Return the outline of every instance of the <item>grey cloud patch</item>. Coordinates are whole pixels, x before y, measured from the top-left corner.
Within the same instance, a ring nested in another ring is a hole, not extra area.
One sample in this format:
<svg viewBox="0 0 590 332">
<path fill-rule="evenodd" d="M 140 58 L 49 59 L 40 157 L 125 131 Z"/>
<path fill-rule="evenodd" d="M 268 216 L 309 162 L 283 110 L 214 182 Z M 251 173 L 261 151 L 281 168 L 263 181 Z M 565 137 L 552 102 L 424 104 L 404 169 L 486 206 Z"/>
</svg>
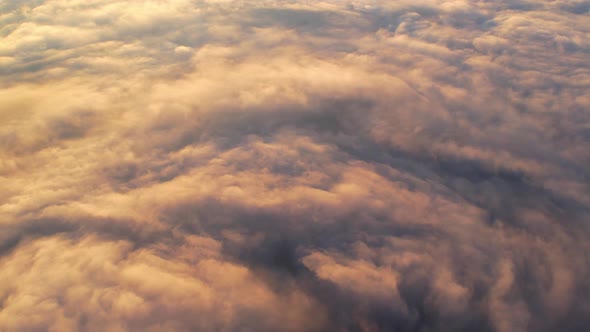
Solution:
<svg viewBox="0 0 590 332">
<path fill-rule="evenodd" d="M 589 130 L 590 45 L 587 1 L 509 1 L 505 2 L 338 0 L 311 3 L 302 1 L 142 1 L 129 3 L 107 0 L 86 3 L 46 0 L 8 2 L 0 5 L 0 87 L 0 189 L 0 292 L 0 330 L 109 330 L 414 331 L 584 331 L 590 324 L 590 235 Z"/>
<path fill-rule="evenodd" d="M 564 10 L 577 14 L 587 14 L 590 10 L 590 3 L 587 1 L 569 1 L 571 2 L 567 2 L 561 3 L 560 7 Z"/>
<path fill-rule="evenodd" d="M 306 31 L 322 31 L 319 29 L 325 29 L 330 23 L 330 13 L 313 11 L 309 10 L 272 8 L 261 8 L 253 11 L 251 18 L 253 21 L 252 25 L 263 26 L 271 26 L 276 25 L 288 28 L 303 29 Z"/>
</svg>

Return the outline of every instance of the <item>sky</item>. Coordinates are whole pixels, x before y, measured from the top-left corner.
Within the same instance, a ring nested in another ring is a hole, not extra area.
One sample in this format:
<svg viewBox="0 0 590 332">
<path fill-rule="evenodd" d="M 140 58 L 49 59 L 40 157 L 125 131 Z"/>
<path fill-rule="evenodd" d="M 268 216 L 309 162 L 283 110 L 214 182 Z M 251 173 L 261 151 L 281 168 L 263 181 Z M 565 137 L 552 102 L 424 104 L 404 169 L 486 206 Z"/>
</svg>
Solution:
<svg viewBox="0 0 590 332">
<path fill-rule="evenodd" d="M 587 331 L 590 324 L 590 2 L 586 0 L 486 1 L 462 0 L 250 0 L 0 0 L 0 331 L 361 331 L 430 332 L 447 331 L 520 332 Z"/>
</svg>

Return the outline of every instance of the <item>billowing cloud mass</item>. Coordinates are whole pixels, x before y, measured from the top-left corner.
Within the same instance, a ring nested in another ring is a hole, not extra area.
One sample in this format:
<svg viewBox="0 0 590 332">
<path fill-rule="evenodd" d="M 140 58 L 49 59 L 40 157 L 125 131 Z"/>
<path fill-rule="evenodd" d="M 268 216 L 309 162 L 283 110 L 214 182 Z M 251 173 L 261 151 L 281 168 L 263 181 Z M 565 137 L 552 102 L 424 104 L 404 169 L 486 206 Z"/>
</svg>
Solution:
<svg viewBox="0 0 590 332">
<path fill-rule="evenodd" d="M 588 331 L 590 327 L 590 2 L 583 0 L 530 1 L 414 0 L 255 0 L 10 0 L 0 2 L 0 331 L 470 331 L 511 332 Z"/>
</svg>

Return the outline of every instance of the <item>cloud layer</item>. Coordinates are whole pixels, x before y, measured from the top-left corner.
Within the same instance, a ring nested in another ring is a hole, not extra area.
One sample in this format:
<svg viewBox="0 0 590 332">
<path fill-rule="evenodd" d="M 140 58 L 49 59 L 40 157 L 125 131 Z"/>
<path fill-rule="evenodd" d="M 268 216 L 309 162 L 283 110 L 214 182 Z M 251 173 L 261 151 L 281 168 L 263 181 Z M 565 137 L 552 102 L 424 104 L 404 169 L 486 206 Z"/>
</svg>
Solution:
<svg viewBox="0 0 590 332">
<path fill-rule="evenodd" d="M 587 1 L 385 1 L 375 0 L 281 1 L 196 0 L 138 1 L 18 0 L 0 4 L 0 331 L 585 331 L 590 324 L 590 9 Z"/>
</svg>

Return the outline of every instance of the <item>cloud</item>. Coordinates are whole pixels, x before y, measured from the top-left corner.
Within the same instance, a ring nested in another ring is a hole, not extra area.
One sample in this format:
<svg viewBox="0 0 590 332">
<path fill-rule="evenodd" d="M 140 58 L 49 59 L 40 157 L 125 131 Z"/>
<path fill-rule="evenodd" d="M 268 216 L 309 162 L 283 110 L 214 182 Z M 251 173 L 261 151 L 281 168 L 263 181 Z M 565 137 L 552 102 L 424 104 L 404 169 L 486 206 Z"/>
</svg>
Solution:
<svg viewBox="0 0 590 332">
<path fill-rule="evenodd" d="M 78 1 L 46 0 L 9 2 L 0 6 L 0 211 L 0 331 L 58 330 L 357 331 L 585 331 L 590 311 L 590 227 L 589 139 L 590 27 L 584 2 L 379 1 L 375 0 L 307 2 L 297 1 Z"/>
<path fill-rule="evenodd" d="M 217 260 L 219 243 L 210 239 L 193 237 L 173 253 L 173 261 L 146 250 L 132 250 L 130 244 L 124 241 L 115 242 L 84 238 L 74 243 L 61 237 L 53 237 L 21 246 L 19 251 L 3 261 L 3 279 L 9 281 L 2 286 L 5 309 L 2 313 L 3 326 L 8 329 L 93 330 L 107 329 L 118 330 L 139 329 L 156 330 L 165 329 L 188 330 L 197 329 L 278 328 L 299 330 L 313 328 L 313 323 L 306 322 L 305 317 L 313 311 L 320 314 L 311 299 L 296 290 L 286 290 L 277 295 L 243 266 Z M 57 273 L 46 274 L 48 268 Z"/>
</svg>

